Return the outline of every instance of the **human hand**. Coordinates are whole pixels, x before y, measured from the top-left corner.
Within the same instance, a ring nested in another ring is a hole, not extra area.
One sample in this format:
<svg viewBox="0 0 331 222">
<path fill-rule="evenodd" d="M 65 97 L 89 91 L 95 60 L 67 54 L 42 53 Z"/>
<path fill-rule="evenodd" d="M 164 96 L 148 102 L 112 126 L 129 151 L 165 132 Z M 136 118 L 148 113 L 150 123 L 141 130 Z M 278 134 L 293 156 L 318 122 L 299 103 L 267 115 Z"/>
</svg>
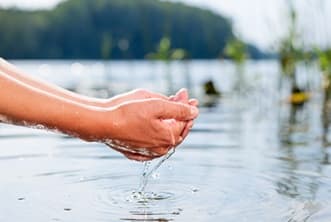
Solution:
<svg viewBox="0 0 331 222">
<path fill-rule="evenodd" d="M 190 105 L 197 106 L 198 104 L 197 100 L 189 100 L 188 93 L 186 89 L 182 89 L 177 92 L 176 95 L 169 97 L 143 89 L 137 89 L 127 93 L 121 94 L 109 99 L 103 100 L 101 104 L 101 107 L 109 108 L 120 104 L 132 101 L 139 100 L 155 98 L 170 101 L 179 102 Z M 120 152 L 130 159 L 142 161 L 150 160 L 157 157 L 162 156 L 154 153 L 154 155 L 150 155 L 145 151 L 135 149 L 129 146 L 122 141 L 114 140 L 110 142 L 109 140 L 106 144 L 111 147 L 111 148 Z M 193 121 L 180 121 L 172 119 L 162 120 L 166 123 L 172 125 L 173 128 L 179 129 L 183 129 L 180 137 L 173 146 L 163 147 L 155 147 L 154 150 L 159 150 L 159 153 L 167 153 L 170 148 L 178 146 L 185 138 L 188 134 L 193 125 Z"/>
<path fill-rule="evenodd" d="M 126 102 L 137 100 L 155 98 L 173 101 L 191 105 L 197 107 L 198 105 L 198 100 L 194 99 L 189 99 L 189 95 L 187 89 L 180 89 L 175 95 L 168 97 L 158 93 L 155 93 L 145 89 L 138 89 L 122 94 L 118 95 L 110 99 L 108 99 L 103 102 L 103 106 L 105 107 L 109 107 L 120 104 Z M 187 122 L 179 121 L 178 120 L 176 124 L 184 125 L 185 125 L 185 130 L 183 131 L 182 135 L 183 141 L 187 135 L 188 135 L 189 131 L 193 126 L 193 122 L 192 120 Z M 176 123 L 172 122 L 172 125 Z"/>
<path fill-rule="evenodd" d="M 129 91 L 129 92 L 117 95 L 109 99 L 105 99 L 100 102 L 99 106 L 105 108 L 107 108 L 118 105 L 122 103 L 136 100 L 149 99 L 153 98 L 160 99 L 169 100 L 169 97 L 163 95 L 158 93 L 155 93 L 145 89 L 134 89 L 136 90 Z"/>
<path fill-rule="evenodd" d="M 198 110 L 196 107 L 173 101 L 169 101 L 162 99 L 146 99 L 144 100 L 140 100 L 125 102 L 105 112 L 102 118 L 103 122 L 103 127 L 98 127 L 94 132 L 97 138 L 105 142 L 109 139 L 114 142 L 120 145 L 125 144 L 127 148 L 125 150 L 112 146 L 116 150 L 121 152 L 129 158 L 142 161 L 155 158 L 166 154 L 171 147 L 178 145 L 183 139 L 182 135 L 187 126 L 186 122 L 195 119 L 198 114 Z M 177 96 L 176 100 L 180 100 Z"/>
<path fill-rule="evenodd" d="M 185 104 L 188 104 L 192 106 L 198 107 L 199 103 L 197 99 L 189 99 L 189 95 L 187 90 L 185 89 L 180 89 L 174 96 L 170 96 L 170 100 L 172 101 L 181 102 Z M 182 137 L 183 139 L 181 142 L 186 138 L 189 132 L 193 126 L 194 123 L 193 120 L 191 120 L 185 123 L 185 127 L 182 133 Z M 179 145 L 178 143 L 177 145 Z"/>
<path fill-rule="evenodd" d="M 137 100 L 155 98 L 184 103 L 195 106 L 199 105 L 196 99 L 189 99 L 188 93 L 186 89 L 182 89 L 177 92 L 176 95 L 168 97 L 161 94 L 152 92 L 144 89 L 137 89 L 127 93 L 121 94 L 114 97 L 110 99 L 104 101 L 102 104 L 103 107 L 109 107 L 121 104 L 122 103 Z M 154 156 L 146 155 L 146 152 L 139 152 L 136 150 L 132 150 L 132 147 L 127 146 L 125 143 L 118 141 L 113 141 L 106 144 L 111 147 L 111 148 L 120 152 L 124 154 L 127 158 L 135 160 L 144 161 L 151 160 L 159 155 Z M 170 120 L 163 120 L 177 128 L 183 128 L 181 136 L 174 146 L 170 147 L 165 147 L 153 148 L 159 150 L 163 153 L 168 152 L 170 148 L 178 146 L 185 138 L 188 134 L 193 125 L 193 121 L 175 121 L 174 119 Z"/>
<path fill-rule="evenodd" d="M 139 89 L 130 92 L 124 95 L 131 95 L 127 97 L 122 97 L 122 95 L 118 96 L 121 98 L 130 99 L 134 99 L 138 98 L 142 96 L 147 98 L 151 97 L 156 96 L 163 99 L 169 99 L 170 101 L 181 102 L 185 104 L 188 104 L 197 107 L 198 105 L 198 100 L 194 99 L 189 99 L 188 91 L 185 89 L 180 89 L 174 96 L 166 97 L 160 94 L 156 94 L 149 91 L 147 91 L 143 89 Z M 122 153 L 129 159 L 141 161 L 147 161 L 155 158 L 155 156 L 148 156 L 143 153 L 132 152 L 129 147 L 128 149 L 124 148 L 118 144 L 118 145 L 114 143 L 110 146 L 114 149 Z M 173 121 L 172 124 L 177 124 L 184 128 L 181 135 L 181 140 L 177 141 L 176 145 L 172 147 L 160 148 L 158 149 L 161 149 L 167 153 L 171 148 L 176 147 L 184 140 L 193 126 L 193 120 L 189 121 L 178 121 L 174 122 L 174 120 L 165 120 L 168 121 Z"/>
</svg>

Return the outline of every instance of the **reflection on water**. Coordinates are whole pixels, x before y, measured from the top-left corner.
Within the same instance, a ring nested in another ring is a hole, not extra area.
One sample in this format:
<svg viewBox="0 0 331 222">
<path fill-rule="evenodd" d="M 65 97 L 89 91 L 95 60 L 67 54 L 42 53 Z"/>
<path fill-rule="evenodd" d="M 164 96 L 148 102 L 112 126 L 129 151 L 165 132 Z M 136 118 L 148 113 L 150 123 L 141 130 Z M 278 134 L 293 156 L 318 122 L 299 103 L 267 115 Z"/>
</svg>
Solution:
<svg viewBox="0 0 331 222">
<path fill-rule="evenodd" d="M 319 108 L 322 103 L 318 96 L 302 107 L 293 107 L 279 102 L 274 84 L 275 63 L 253 64 L 250 69 L 251 73 L 264 72 L 271 74 L 255 83 L 244 98 L 228 95 L 222 97 L 218 106 L 210 108 L 202 108 L 200 116 L 187 140 L 177 148 L 176 153 L 151 174 L 144 192 L 139 192 L 139 185 L 144 167 L 142 163 L 129 161 L 103 144 L 90 143 L 48 132 L 0 124 L 0 167 L 1 177 L 0 192 L 1 198 L 0 221 L 171 221 L 250 221 L 293 222 L 312 221 L 323 222 L 331 221 L 330 209 L 331 191 L 331 165 L 329 159 L 330 150 L 328 125 L 322 120 L 326 117 Z M 148 88 L 163 83 L 155 76 L 151 76 L 146 63 L 135 63 L 136 83 L 127 80 L 128 76 L 121 76 L 127 68 L 128 63 L 111 64 L 112 69 L 111 84 L 115 86 L 114 92 L 141 86 Z M 230 69 L 227 65 L 214 62 L 197 62 L 186 67 L 193 72 L 190 84 L 198 96 L 199 84 L 204 82 L 203 74 L 213 78 L 223 92 L 231 86 L 231 77 L 216 77 Z M 21 64 L 31 70 L 40 64 L 31 62 Z M 176 88 L 186 85 L 176 79 Z M 62 70 L 67 64 L 63 63 L 54 66 Z M 151 164 L 157 165 L 158 159 Z M 153 69 L 159 71 L 154 64 Z"/>
</svg>

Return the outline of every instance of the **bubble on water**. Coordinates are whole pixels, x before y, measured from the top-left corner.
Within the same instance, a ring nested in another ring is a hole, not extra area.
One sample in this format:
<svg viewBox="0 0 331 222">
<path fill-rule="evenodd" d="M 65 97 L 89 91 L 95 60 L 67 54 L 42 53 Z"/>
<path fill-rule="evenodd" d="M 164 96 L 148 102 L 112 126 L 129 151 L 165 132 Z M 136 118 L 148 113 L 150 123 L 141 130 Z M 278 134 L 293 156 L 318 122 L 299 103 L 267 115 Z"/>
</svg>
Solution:
<svg viewBox="0 0 331 222">
<path fill-rule="evenodd" d="M 152 179 L 159 179 L 160 177 L 160 173 L 153 173 L 151 176 Z"/>
<path fill-rule="evenodd" d="M 169 164 L 166 165 L 168 170 L 173 170 L 173 166 Z"/>
</svg>

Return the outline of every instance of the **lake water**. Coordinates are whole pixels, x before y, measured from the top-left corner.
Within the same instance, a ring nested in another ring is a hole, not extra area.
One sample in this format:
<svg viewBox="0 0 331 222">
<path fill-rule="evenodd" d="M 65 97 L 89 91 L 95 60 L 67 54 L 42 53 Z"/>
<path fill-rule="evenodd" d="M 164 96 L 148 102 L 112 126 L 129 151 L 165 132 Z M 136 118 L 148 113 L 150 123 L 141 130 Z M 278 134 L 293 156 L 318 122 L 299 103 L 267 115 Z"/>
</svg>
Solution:
<svg viewBox="0 0 331 222">
<path fill-rule="evenodd" d="M 142 163 L 127 160 L 121 155 L 102 144 L 88 143 L 59 134 L 3 124 L 0 125 L 0 198 L 0 221 L 148 221 L 185 221 L 292 222 L 312 221 L 321 222 L 331 221 L 331 166 L 329 157 L 331 153 L 328 130 L 323 130 L 321 116 L 321 96 L 317 90 L 318 80 L 314 80 L 310 86 L 314 93 L 313 99 L 303 107 L 296 109 L 281 101 L 286 88 L 278 93 L 278 70 L 276 62 L 249 62 L 246 68 L 246 82 L 242 96 L 230 92 L 234 85 L 234 68 L 231 63 L 215 61 L 197 61 L 185 63 L 173 63 L 168 67 L 162 63 L 145 62 L 53 61 L 13 61 L 20 67 L 30 73 L 58 84 L 90 95 L 107 96 L 140 87 L 162 92 L 170 91 L 166 72 L 171 73 L 173 77 L 173 90 L 188 86 L 194 96 L 204 99 L 201 85 L 207 80 L 212 79 L 224 95 L 217 106 L 210 108 L 201 108 L 201 114 L 186 141 L 178 147 L 175 153 L 151 176 L 146 188 L 147 199 L 135 197 L 144 167 Z M 301 81 L 303 85 L 306 80 L 317 76 L 315 71 L 304 69 Z"/>
</svg>

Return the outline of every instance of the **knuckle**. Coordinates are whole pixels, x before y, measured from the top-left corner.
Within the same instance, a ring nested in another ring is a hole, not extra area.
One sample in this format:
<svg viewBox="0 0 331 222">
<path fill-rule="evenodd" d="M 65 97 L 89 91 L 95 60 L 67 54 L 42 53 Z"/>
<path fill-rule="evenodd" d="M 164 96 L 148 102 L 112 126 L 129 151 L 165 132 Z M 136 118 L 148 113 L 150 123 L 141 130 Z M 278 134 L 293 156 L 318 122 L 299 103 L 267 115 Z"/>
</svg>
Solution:
<svg viewBox="0 0 331 222">
<path fill-rule="evenodd" d="M 138 88 L 138 90 L 137 88 L 135 92 L 139 94 L 145 96 L 147 96 L 151 93 L 147 90 L 142 88 Z"/>
<path fill-rule="evenodd" d="M 138 88 L 132 91 L 132 92 L 136 94 L 142 94 L 144 90 L 142 88 Z"/>
</svg>

